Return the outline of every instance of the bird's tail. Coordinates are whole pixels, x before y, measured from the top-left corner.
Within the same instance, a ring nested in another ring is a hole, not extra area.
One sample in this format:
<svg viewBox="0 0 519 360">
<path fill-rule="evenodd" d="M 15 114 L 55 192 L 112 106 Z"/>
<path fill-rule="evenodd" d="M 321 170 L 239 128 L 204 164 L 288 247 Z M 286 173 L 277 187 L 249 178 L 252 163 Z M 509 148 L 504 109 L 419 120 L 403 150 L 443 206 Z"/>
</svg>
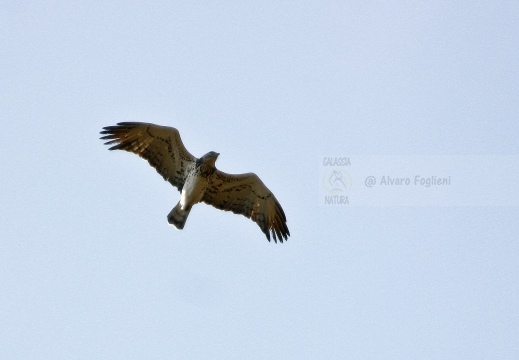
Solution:
<svg viewBox="0 0 519 360">
<path fill-rule="evenodd" d="M 176 206 L 170 212 L 167 217 L 169 224 L 175 225 L 174 226 L 178 229 L 183 229 L 188 216 L 190 212 L 191 208 L 183 210 L 181 206 L 179 201 Z"/>
</svg>

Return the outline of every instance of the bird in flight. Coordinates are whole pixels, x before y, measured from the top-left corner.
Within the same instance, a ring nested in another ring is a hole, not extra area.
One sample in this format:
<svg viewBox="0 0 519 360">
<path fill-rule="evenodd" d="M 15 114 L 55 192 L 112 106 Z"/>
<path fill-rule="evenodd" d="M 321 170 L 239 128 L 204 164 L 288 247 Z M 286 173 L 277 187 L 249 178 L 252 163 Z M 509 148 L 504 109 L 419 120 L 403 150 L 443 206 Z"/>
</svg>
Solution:
<svg viewBox="0 0 519 360">
<path fill-rule="evenodd" d="M 183 145 L 178 130 L 172 127 L 161 126 L 149 123 L 133 122 L 121 122 L 114 126 L 108 126 L 103 128 L 101 140 L 107 140 L 104 145 L 112 145 L 108 150 L 123 150 L 135 153 L 149 162 L 165 180 L 169 182 L 181 192 L 180 200 L 167 216 L 168 222 L 178 229 L 183 229 L 192 206 L 200 202 L 206 203 L 219 209 L 243 215 L 257 223 L 261 230 L 270 242 L 271 235 L 275 242 L 286 240 L 290 234 L 286 221 L 285 213 L 274 195 L 254 173 L 238 174 L 228 174 L 218 170 L 214 165 L 220 153 L 211 151 L 199 158 L 194 157 Z"/>
</svg>

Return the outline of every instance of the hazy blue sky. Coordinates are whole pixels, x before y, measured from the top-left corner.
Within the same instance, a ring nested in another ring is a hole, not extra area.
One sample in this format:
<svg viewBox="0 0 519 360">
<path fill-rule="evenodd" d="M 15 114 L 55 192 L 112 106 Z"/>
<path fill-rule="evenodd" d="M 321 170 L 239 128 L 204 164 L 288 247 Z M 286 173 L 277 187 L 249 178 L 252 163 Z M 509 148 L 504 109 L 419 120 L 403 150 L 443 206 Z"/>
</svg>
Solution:
<svg viewBox="0 0 519 360">
<path fill-rule="evenodd" d="M 451 206 L 451 202 L 407 206 L 321 205 L 320 158 L 359 155 L 396 156 L 484 156 L 519 155 L 519 3 L 511 1 L 374 2 L 370 1 L 202 1 L 129 2 L 1 1 L 0 6 L 0 116 L 1 125 L 0 177 L 0 359 L 519 359 L 519 206 Z M 133 153 L 109 152 L 99 139 L 100 128 L 121 121 L 144 121 L 177 127 L 187 148 L 197 157 L 212 149 L 221 153 L 216 165 L 225 172 L 256 172 L 276 195 L 285 210 L 292 237 L 284 244 L 269 243 L 252 221 L 202 205 L 195 206 L 182 232 L 168 225 L 165 217 L 179 199 L 179 193 Z M 504 182 L 474 186 L 474 199 L 503 191 L 519 181 L 517 166 L 500 167 Z M 496 173 L 487 161 L 480 163 L 487 173 Z"/>
</svg>

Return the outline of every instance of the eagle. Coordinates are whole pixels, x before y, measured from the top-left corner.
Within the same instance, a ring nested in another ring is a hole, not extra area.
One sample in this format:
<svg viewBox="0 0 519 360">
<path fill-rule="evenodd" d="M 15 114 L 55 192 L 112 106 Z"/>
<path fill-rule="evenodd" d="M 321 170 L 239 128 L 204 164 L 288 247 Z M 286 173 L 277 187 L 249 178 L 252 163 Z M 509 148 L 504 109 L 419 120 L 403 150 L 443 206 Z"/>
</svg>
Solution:
<svg viewBox="0 0 519 360">
<path fill-rule="evenodd" d="M 134 153 L 149 162 L 163 178 L 177 188 L 181 192 L 180 200 L 167 216 L 167 221 L 178 229 L 183 229 L 193 205 L 203 202 L 219 209 L 243 215 L 257 223 L 261 230 L 270 242 L 272 237 L 275 242 L 286 240 L 290 234 L 286 221 L 285 213 L 277 199 L 255 173 L 236 174 L 229 174 L 218 170 L 214 165 L 220 153 L 211 151 L 199 158 L 195 157 L 186 149 L 181 140 L 179 132 L 176 128 L 140 122 L 121 122 L 114 126 L 103 127 L 101 140 L 107 140 L 104 145 L 112 145 L 108 150 L 123 150 Z"/>
</svg>

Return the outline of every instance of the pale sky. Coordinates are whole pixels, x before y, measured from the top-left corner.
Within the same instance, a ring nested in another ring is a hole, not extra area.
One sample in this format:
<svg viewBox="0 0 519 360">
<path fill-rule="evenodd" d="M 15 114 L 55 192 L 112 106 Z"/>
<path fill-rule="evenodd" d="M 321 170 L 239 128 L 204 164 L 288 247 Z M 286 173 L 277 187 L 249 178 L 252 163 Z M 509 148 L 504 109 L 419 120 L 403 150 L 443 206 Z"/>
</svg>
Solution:
<svg viewBox="0 0 519 360">
<path fill-rule="evenodd" d="M 447 158 L 438 169 L 457 168 L 450 156 L 486 157 L 519 155 L 519 3 L 508 1 L 411 2 L 335 1 L 229 2 L 134 1 L 130 2 L 4 1 L 0 6 L 0 120 L 2 124 L 0 210 L 0 359 L 518 359 L 519 351 L 519 201 L 502 207 L 488 194 L 500 194 L 518 181 L 518 168 L 480 163 L 486 174 L 503 174 L 502 180 L 475 186 L 472 197 L 490 199 L 488 205 L 453 206 L 451 202 L 357 206 L 320 204 L 322 156 L 430 156 Z M 213 149 L 221 154 L 216 167 L 230 173 L 256 172 L 283 205 L 292 237 L 284 244 L 269 243 L 256 225 L 244 217 L 196 204 L 182 232 L 168 225 L 166 217 L 181 195 L 135 154 L 106 151 L 98 131 L 121 121 L 142 121 L 177 127 L 188 150 L 198 157 Z"/>
</svg>

